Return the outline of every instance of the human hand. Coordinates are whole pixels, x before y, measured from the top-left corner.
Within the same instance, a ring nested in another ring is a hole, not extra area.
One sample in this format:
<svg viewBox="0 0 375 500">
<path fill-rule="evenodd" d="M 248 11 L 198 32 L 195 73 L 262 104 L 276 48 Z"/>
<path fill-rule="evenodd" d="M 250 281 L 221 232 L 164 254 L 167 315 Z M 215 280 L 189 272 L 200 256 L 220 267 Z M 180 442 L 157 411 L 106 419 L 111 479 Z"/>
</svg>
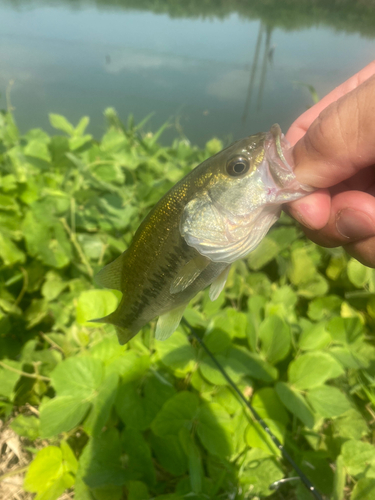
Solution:
<svg viewBox="0 0 375 500">
<path fill-rule="evenodd" d="M 318 188 L 314 193 L 289 204 L 286 210 L 301 224 L 306 235 L 317 244 L 327 247 L 343 246 L 348 253 L 367 266 L 375 267 L 375 60 L 362 70 L 330 93 L 318 103 L 303 114 L 293 123 L 286 135 L 287 139 L 294 145 L 293 154 L 297 179 L 302 183 Z"/>
</svg>

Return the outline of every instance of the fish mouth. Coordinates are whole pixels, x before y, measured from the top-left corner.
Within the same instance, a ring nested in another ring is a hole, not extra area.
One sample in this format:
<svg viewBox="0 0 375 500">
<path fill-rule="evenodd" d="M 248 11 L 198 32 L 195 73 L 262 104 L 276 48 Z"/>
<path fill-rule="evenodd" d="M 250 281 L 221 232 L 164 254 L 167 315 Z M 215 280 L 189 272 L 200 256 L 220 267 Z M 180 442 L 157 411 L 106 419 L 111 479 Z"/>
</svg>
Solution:
<svg viewBox="0 0 375 500">
<path fill-rule="evenodd" d="M 291 190 L 295 189 L 312 192 L 314 189 L 309 186 L 300 184 L 297 180 L 294 173 L 294 165 L 291 145 L 282 132 L 278 124 L 274 124 L 266 135 L 265 142 L 265 155 L 267 160 L 269 173 L 275 185 L 279 189 L 286 189 Z"/>
</svg>

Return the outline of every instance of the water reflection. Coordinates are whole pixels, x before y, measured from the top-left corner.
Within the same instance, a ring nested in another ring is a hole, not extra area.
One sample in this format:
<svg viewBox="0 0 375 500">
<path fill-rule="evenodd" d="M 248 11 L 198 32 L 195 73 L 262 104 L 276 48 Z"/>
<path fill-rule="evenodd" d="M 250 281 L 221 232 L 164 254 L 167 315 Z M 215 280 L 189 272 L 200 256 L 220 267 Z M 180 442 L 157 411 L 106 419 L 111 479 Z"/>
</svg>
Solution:
<svg viewBox="0 0 375 500">
<path fill-rule="evenodd" d="M 63 113 L 74 123 L 85 113 L 91 117 L 90 132 L 99 137 L 104 128 L 102 113 L 105 107 L 114 106 L 124 120 L 131 111 L 138 121 L 151 112 L 155 112 L 149 127 L 154 129 L 171 117 L 178 124 L 163 137 L 166 143 L 181 133 L 195 143 L 202 144 L 213 136 L 238 138 L 265 128 L 278 120 L 284 130 L 312 101 L 307 89 L 292 83 L 298 81 L 313 85 L 321 96 L 373 59 L 375 42 L 358 34 L 361 14 L 364 34 L 375 34 L 375 20 L 369 25 L 370 14 L 363 16 L 365 4 L 354 10 L 356 3 L 342 0 L 333 15 L 329 8 L 333 2 L 316 0 L 313 15 L 309 1 L 288 2 L 288 7 L 276 0 L 244 2 L 234 1 L 183 2 L 121 1 L 61 1 L 52 5 L 42 0 L 3 0 L 0 10 L 3 28 L 0 33 L 0 105 L 5 107 L 5 89 L 11 79 L 16 80 L 10 96 L 22 131 L 38 125 L 48 129 L 47 112 Z M 335 20 L 337 29 L 353 33 L 347 34 L 324 27 L 312 27 L 296 32 L 293 28 L 312 26 L 319 23 L 334 26 Z M 143 11 L 134 11 L 135 6 Z"/>
</svg>

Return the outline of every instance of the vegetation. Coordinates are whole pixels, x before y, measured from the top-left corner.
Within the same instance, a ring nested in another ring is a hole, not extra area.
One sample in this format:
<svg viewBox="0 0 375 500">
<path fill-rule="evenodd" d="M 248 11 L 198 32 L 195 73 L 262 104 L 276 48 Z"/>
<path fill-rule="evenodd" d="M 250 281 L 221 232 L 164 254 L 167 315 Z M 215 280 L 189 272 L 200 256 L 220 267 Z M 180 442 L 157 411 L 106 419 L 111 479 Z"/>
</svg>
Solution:
<svg viewBox="0 0 375 500">
<path fill-rule="evenodd" d="M 64 493 L 80 500 L 167 500 L 277 498 L 308 500 L 310 495 L 297 480 L 272 488 L 279 479 L 296 476 L 267 436 L 244 409 L 195 340 L 191 340 L 182 327 L 166 342 L 155 341 L 153 322 L 125 346 L 119 346 L 113 327 L 99 328 L 87 320 L 112 312 L 119 298 L 117 292 L 97 289 L 92 280 L 97 270 L 124 251 L 141 219 L 165 191 L 197 164 L 223 147 L 219 140 L 213 138 L 202 152 L 181 139 L 168 148 L 156 143 L 161 132 L 145 134 L 130 118 L 125 128 L 111 108 L 105 111 L 109 128 L 99 143 L 86 133 L 86 116 L 74 127 L 62 116 L 50 114 L 50 122 L 60 133 L 52 137 L 37 128 L 20 137 L 11 113 L 0 114 L 0 406 L 4 429 L 17 434 L 30 464 L 26 468 L 14 458 L 7 471 L 4 461 L 0 480 L 25 471 L 24 490 L 36 494 L 36 500 L 55 500 Z M 371 334 L 375 321 L 375 272 L 348 258 L 341 249 L 323 249 L 305 239 L 294 223 L 286 215 L 248 259 L 234 265 L 224 292 L 217 301 L 211 303 L 205 290 L 187 308 L 186 317 L 317 488 L 330 499 L 369 500 L 375 497 L 375 450 L 373 446 L 375 351 Z"/>
<path fill-rule="evenodd" d="M 259 20 L 271 28 L 279 28 L 287 30 L 293 30 L 324 25 L 339 31 L 356 32 L 371 37 L 375 37 L 375 0 L 313 0 L 289 0 L 285 1 L 275 0 L 220 0 L 182 0 L 178 1 L 174 0 L 59 0 L 60 3 L 75 9 L 81 7 L 89 6 L 93 4 L 102 9 L 125 10 L 143 10 L 153 12 L 157 14 L 167 14 L 172 17 L 210 18 L 224 18 L 236 12 L 241 18 Z M 30 4 L 34 6 L 39 3 L 49 5 L 49 0 L 5 0 L 18 8 Z"/>
</svg>

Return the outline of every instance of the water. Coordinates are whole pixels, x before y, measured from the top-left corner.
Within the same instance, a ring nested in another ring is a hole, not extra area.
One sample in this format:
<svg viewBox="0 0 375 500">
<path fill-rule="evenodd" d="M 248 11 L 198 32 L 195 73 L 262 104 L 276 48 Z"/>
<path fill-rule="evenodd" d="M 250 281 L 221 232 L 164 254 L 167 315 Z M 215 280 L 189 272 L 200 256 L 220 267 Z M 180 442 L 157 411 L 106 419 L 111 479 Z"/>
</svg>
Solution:
<svg viewBox="0 0 375 500">
<path fill-rule="evenodd" d="M 125 8 L 130 4 L 123 0 L 109 9 L 107 5 L 82 3 L 72 0 L 51 5 L 20 0 L 16 3 L 11 1 L 0 4 L 0 107 L 6 107 L 6 89 L 10 89 L 10 99 L 21 132 L 38 126 L 50 131 L 48 112 L 61 113 L 75 124 L 83 114 L 91 117 L 89 131 L 99 138 L 105 129 L 103 110 L 112 105 L 125 122 L 130 112 L 138 122 L 151 112 L 155 112 L 147 127 L 154 130 L 169 119 L 172 125 L 162 137 L 163 143 L 170 143 L 174 137 L 184 135 L 193 143 L 201 146 L 214 135 L 229 141 L 266 129 L 277 121 L 285 131 L 294 119 L 313 103 L 308 89 L 299 82 L 313 85 L 321 97 L 372 60 L 375 52 L 375 40 L 367 25 L 366 37 L 361 34 L 360 23 L 350 28 L 353 32 L 337 31 L 335 26 L 312 20 L 310 26 L 287 30 L 252 13 L 252 19 L 234 11 L 221 18 L 215 16 L 203 17 L 198 13 L 196 18 L 171 17 L 166 13 L 153 13 L 145 8 L 141 11 Z M 254 63 L 257 40 L 261 36 L 256 68 Z"/>
</svg>

